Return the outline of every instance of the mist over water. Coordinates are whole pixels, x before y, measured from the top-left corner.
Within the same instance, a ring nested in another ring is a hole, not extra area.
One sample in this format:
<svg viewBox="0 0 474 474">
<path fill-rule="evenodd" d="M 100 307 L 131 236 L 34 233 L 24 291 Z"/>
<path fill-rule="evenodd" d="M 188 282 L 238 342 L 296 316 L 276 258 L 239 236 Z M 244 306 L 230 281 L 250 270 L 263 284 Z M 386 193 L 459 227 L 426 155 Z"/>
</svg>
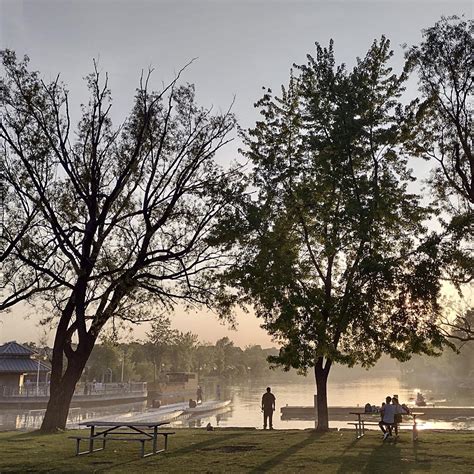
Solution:
<svg viewBox="0 0 474 474">
<path fill-rule="evenodd" d="M 198 417 L 181 417 L 170 423 L 173 428 L 204 427 L 209 423 L 215 427 L 247 427 L 262 428 L 262 415 L 260 410 L 261 396 L 269 384 L 276 398 L 276 409 L 273 422 L 275 429 L 301 429 L 314 428 L 314 420 L 281 420 L 280 408 L 286 406 L 312 406 L 315 389 L 313 378 L 309 377 L 301 382 L 271 382 L 267 383 L 263 380 L 258 382 L 225 385 L 221 383 L 222 399 L 232 399 L 231 406 L 216 412 L 203 414 Z M 329 382 L 328 394 L 329 406 L 342 406 L 363 407 L 367 402 L 379 406 L 387 395 L 398 394 L 401 403 L 410 403 L 419 387 L 402 383 L 398 377 L 392 375 L 385 377 L 381 376 L 360 378 L 356 380 Z M 146 402 L 93 408 L 71 408 L 68 423 L 68 428 L 77 428 L 79 423 L 88 419 L 99 419 L 105 416 L 141 413 L 147 409 Z M 37 429 L 40 425 L 45 410 L 0 410 L 0 430 L 25 429 Z M 472 393 L 465 394 L 459 393 L 455 387 L 449 387 L 445 385 L 431 390 L 423 389 L 428 403 L 438 406 L 473 406 Z M 474 429 L 474 418 L 465 417 L 448 421 L 426 421 L 422 418 L 425 423 L 424 428 L 447 429 Z M 203 384 L 204 400 L 215 399 L 215 384 Z M 347 421 L 332 420 L 329 426 L 335 428 L 348 428 Z"/>
</svg>

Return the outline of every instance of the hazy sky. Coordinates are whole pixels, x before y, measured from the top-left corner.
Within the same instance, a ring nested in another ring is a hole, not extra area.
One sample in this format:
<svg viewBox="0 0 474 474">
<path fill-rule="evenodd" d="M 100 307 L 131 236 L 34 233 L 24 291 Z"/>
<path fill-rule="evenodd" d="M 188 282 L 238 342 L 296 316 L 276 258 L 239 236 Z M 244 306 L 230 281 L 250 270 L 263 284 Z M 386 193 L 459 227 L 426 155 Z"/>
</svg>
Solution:
<svg viewBox="0 0 474 474">
<path fill-rule="evenodd" d="M 99 69 L 108 72 L 114 101 L 113 117 L 118 122 L 124 118 L 129 108 L 142 68 L 155 67 L 152 84 L 158 90 L 163 82 L 173 78 L 176 71 L 193 58 L 198 58 L 186 71 L 183 81 L 195 83 L 199 102 L 203 105 L 226 109 L 235 96 L 234 111 L 242 127 L 251 127 L 257 116 L 252 104 L 261 96 L 263 85 L 274 89 L 287 82 L 289 70 L 293 63 L 303 63 L 307 53 L 313 53 L 315 40 L 324 45 L 333 37 L 337 60 L 352 65 L 356 56 L 363 56 L 373 40 L 384 34 L 391 40 L 395 54 L 393 65 L 398 72 L 403 64 L 402 43 L 412 44 L 421 41 L 421 29 L 433 25 L 441 16 L 460 15 L 472 16 L 472 1 L 390 0 L 261 1 L 225 0 L 206 1 L 190 0 L 159 1 L 69 0 L 44 1 L 0 0 L 0 47 L 13 49 L 20 55 L 27 54 L 31 59 L 31 67 L 41 71 L 47 80 L 60 73 L 69 90 L 74 111 L 87 97 L 83 78 L 91 69 L 93 58 L 99 59 Z M 203 314 L 183 314 L 179 311 L 173 318 L 175 328 L 196 332 L 202 340 L 212 341 L 227 335 L 240 345 L 255 343 L 270 346 L 271 341 L 253 316 L 240 316 L 238 332 L 231 332 L 217 322 L 214 316 Z M 34 313 L 28 320 L 24 320 L 25 308 L 19 308 L 0 318 L 0 343 L 9 340 L 38 340 L 40 333 Z M 237 145 L 234 141 L 223 153 L 224 160 L 237 158 Z M 143 337 L 145 327 L 135 330 L 136 337 Z"/>
</svg>

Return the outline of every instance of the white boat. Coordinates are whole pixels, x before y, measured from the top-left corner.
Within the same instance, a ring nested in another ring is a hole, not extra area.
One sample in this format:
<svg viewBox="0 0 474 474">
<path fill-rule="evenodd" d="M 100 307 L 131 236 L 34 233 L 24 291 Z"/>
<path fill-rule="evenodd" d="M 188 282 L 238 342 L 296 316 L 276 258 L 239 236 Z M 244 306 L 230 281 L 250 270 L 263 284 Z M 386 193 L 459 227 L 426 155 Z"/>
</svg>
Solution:
<svg viewBox="0 0 474 474">
<path fill-rule="evenodd" d="M 94 417 L 94 421 L 122 421 L 127 422 L 168 421 L 172 420 L 184 413 L 184 407 L 176 405 L 183 405 L 181 404 L 174 404 L 172 405 L 164 406 L 157 409 L 152 409 L 142 412 L 131 412 L 123 414 L 118 414 L 105 416 L 95 419 Z"/>
<path fill-rule="evenodd" d="M 181 416 L 189 417 L 205 413 L 219 411 L 227 407 L 231 404 L 231 400 L 219 401 L 211 400 L 202 403 L 191 409 L 188 402 L 184 402 L 167 405 L 155 409 L 151 408 L 144 412 L 130 412 L 128 413 L 104 416 L 99 419 L 94 419 L 94 421 L 113 421 L 136 422 L 144 422 L 171 421 Z"/>
<path fill-rule="evenodd" d="M 219 401 L 214 400 L 210 400 L 197 405 L 196 407 L 190 408 L 188 407 L 185 411 L 186 414 L 194 414 L 208 412 L 212 411 L 219 410 L 231 404 L 231 400 Z"/>
<path fill-rule="evenodd" d="M 222 401 L 218 400 L 210 400 L 198 404 L 192 408 L 189 407 L 189 402 L 182 402 L 163 406 L 157 409 L 149 409 L 148 412 L 162 412 L 162 410 L 183 410 L 185 415 L 192 414 L 201 413 L 219 410 L 230 405 L 232 400 L 226 400 Z"/>
<path fill-rule="evenodd" d="M 176 408 L 172 408 L 162 407 L 164 408 L 155 409 L 140 413 L 134 415 L 127 420 L 137 422 L 144 422 L 151 421 L 155 422 L 164 421 L 169 421 L 173 420 L 185 412 L 183 409 Z"/>
</svg>

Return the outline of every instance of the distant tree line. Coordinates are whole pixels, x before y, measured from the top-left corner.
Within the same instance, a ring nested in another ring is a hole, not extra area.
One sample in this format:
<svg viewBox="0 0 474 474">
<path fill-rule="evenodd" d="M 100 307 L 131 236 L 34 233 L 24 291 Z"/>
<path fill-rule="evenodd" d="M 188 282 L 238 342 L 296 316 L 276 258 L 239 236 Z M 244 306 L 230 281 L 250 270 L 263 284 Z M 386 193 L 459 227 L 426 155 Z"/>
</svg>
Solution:
<svg viewBox="0 0 474 474">
<path fill-rule="evenodd" d="M 237 346 L 227 337 L 221 338 L 214 344 L 199 342 L 197 336 L 188 332 L 172 331 L 174 332 L 167 342 L 162 344 L 158 347 L 147 340 L 124 343 L 108 340 L 95 345 L 82 376 L 82 381 L 104 381 L 121 382 L 123 368 L 123 382 L 138 381 L 155 382 L 166 381 L 166 372 L 193 372 L 198 374 L 200 379 L 211 377 L 223 382 L 228 382 L 246 380 L 254 380 L 264 377 L 274 379 L 282 375 L 288 380 L 288 376 L 279 368 L 275 370 L 270 369 L 267 360 L 269 356 L 278 354 L 278 350 L 274 348 L 263 349 L 260 345 L 252 345 L 242 348 Z M 42 354 L 51 354 L 51 349 L 46 347 L 41 349 Z M 25 343 L 35 351 L 41 350 L 33 343 Z"/>
<path fill-rule="evenodd" d="M 171 330 L 171 336 L 167 342 L 157 347 L 151 343 L 149 335 L 145 340 L 122 343 L 109 339 L 95 345 L 81 378 L 81 382 L 102 381 L 121 382 L 123 368 L 123 382 L 165 382 L 167 372 L 193 372 L 198 374 L 200 382 L 210 377 L 222 383 L 241 383 L 245 381 L 280 382 L 299 382 L 310 381 L 294 370 L 289 372 L 284 371 L 278 366 L 271 368 L 267 358 L 278 356 L 278 348 L 263 348 L 259 345 L 250 345 L 243 348 L 237 346 L 227 337 L 219 339 L 214 344 L 200 342 L 195 334 Z M 446 351 L 440 356 L 436 358 L 417 356 L 404 363 L 399 364 L 385 356 L 378 361 L 374 369 L 370 370 L 357 367 L 349 368 L 339 365 L 334 367 L 333 379 L 337 381 L 375 377 L 379 377 L 380 373 L 398 375 L 399 370 L 402 382 L 411 383 L 413 373 L 413 382 L 424 385 L 437 384 L 449 381 L 458 384 L 469 379 L 470 375 L 474 375 L 474 345 L 464 344 L 458 352 Z M 32 342 L 25 342 L 24 344 L 50 362 L 52 349 L 46 346 Z M 470 312 L 470 321 L 474 322 Z"/>
</svg>

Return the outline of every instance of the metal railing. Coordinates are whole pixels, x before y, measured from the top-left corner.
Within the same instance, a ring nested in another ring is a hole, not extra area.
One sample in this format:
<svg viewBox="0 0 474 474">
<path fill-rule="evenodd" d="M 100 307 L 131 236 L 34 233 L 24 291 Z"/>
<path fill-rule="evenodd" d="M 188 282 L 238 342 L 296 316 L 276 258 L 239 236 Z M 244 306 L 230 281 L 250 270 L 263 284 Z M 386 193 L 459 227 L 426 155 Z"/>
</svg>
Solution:
<svg viewBox="0 0 474 474">
<path fill-rule="evenodd" d="M 147 382 L 117 383 L 106 383 L 88 382 L 86 383 L 78 383 L 75 389 L 74 396 L 104 396 L 126 394 L 147 394 Z M 5 398 L 16 397 L 28 398 L 39 397 L 45 397 L 50 395 L 50 387 L 49 383 L 42 383 L 38 384 L 25 384 L 19 388 L 8 386 L 0 386 L 0 396 Z"/>
<path fill-rule="evenodd" d="M 21 387 L 3 386 L 0 385 L 0 396 L 7 398 L 10 397 L 42 397 L 49 396 L 49 384 L 42 383 L 38 384 L 25 384 Z"/>
<path fill-rule="evenodd" d="M 95 395 L 93 396 L 102 395 L 124 394 L 131 393 L 140 393 L 147 394 L 147 382 L 114 383 L 87 382 L 85 383 L 81 382 L 76 385 L 75 395 Z"/>
</svg>

